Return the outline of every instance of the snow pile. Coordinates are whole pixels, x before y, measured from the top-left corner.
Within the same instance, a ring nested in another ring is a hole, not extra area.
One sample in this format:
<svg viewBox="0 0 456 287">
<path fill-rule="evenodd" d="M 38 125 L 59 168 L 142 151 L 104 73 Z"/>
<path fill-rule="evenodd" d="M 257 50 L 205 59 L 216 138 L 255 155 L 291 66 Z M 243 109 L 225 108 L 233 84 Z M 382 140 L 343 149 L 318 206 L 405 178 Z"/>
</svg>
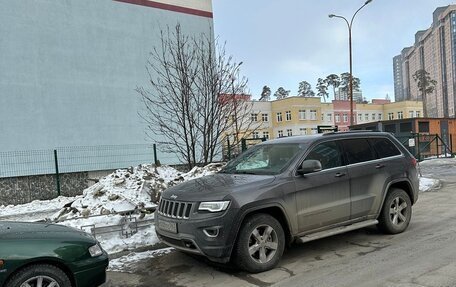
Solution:
<svg viewBox="0 0 456 287">
<path fill-rule="evenodd" d="M 171 167 L 167 166 L 143 165 L 133 168 L 116 170 L 115 172 L 103 178 L 97 183 L 84 191 L 83 196 L 76 198 L 72 204 L 65 207 L 53 216 L 52 220 L 57 221 L 61 221 L 73 218 L 86 217 L 97 215 L 105 215 L 123 213 L 134 210 L 137 210 L 144 213 L 150 213 L 156 205 L 160 198 L 160 194 L 167 188 L 188 180 L 212 174 L 220 170 L 224 164 L 210 164 L 204 167 L 196 167 L 187 173 L 182 173 Z"/>
<path fill-rule="evenodd" d="M 439 187 L 440 189 L 440 181 L 437 179 L 428 178 L 420 177 L 419 180 L 419 188 L 420 192 L 426 192 L 438 189 Z"/>
</svg>

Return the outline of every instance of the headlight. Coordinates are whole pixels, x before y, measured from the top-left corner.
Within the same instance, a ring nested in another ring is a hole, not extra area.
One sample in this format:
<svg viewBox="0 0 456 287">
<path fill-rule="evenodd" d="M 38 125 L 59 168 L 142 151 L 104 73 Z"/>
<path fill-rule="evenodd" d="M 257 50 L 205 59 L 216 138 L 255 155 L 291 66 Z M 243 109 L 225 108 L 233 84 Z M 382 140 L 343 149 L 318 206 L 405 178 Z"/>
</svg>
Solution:
<svg viewBox="0 0 456 287">
<path fill-rule="evenodd" d="M 201 211 L 218 212 L 226 210 L 230 202 L 231 201 L 215 201 L 213 202 L 201 202 L 199 206 L 198 210 Z"/>
<path fill-rule="evenodd" d="M 102 249 L 101 248 L 97 243 L 96 245 L 94 245 L 89 248 L 89 252 L 92 257 L 96 257 L 102 255 L 103 253 Z"/>
</svg>

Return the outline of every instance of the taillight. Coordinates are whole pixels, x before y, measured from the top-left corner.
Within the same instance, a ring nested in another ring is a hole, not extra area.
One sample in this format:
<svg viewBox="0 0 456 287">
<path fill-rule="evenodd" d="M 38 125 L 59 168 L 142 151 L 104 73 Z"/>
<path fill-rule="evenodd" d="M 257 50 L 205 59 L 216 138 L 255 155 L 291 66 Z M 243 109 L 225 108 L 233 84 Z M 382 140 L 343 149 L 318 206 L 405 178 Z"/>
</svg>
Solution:
<svg viewBox="0 0 456 287">
<path fill-rule="evenodd" d="M 411 159 L 411 163 L 415 168 L 417 166 L 417 162 L 416 158 L 412 157 Z"/>
</svg>

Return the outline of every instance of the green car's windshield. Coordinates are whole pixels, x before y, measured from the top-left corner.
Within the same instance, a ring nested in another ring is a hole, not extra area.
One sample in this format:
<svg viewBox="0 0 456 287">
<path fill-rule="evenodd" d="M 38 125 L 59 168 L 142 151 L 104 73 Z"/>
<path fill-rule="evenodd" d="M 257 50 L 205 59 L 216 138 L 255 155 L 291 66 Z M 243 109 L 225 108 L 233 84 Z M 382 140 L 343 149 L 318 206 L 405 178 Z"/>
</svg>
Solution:
<svg viewBox="0 0 456 287">
<path fill-rule="evenodd" d="M 287 167 L 289 163 L 295 156 L 306 148 L 306 144 L 294 143 L 288 143 L 286 144 L 265 144 L 254 146 L 237 158 L 227 164 L 227 166 L 220 172 L 224 173 L 245 174 L 256 174 L 271 175 L 280 173 L 283 169 Z"/>
</svg>

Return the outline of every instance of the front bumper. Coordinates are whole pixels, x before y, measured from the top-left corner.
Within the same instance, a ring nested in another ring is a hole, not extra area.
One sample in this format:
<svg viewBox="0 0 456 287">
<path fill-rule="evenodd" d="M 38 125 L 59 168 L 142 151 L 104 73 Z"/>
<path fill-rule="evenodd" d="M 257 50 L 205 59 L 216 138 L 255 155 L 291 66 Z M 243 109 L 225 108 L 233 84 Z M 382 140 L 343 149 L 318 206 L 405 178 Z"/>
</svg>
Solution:
<svg viewBox="0 0 456 287">
<path fill-rule="evenodd" d="M 74 273 L 74 277 L 75 281 L 77 287 L 90 287 L 99 286 L 106 282 L 106 270 L 109 264 L 108 254 L 104 251 L 102 256 L 96 257 L 90 259 L 91 261 L 87 268 L 80 271 Z"/>
<path fill-rule="evenodd" d="M 204 256 L 213 261 L 225 263 L 229 261 L 231 253 L 236 237 L 237 232 L 236 219 L 236 209 L 229 209 L 220 215 L 212 214 L 209 218 L 206 213 L 204 218 L 198 218 L 198 215 L 191 216 L 189 219 L 180 219 L 168 217 L 155 213 L 155 225 L 156 233 L 160 240 L 166 244 L 182 251 Z M 177 232 L 171 232 L 161 229 L 159 221 L 164 221 L 172 224 L 176 224 L 177 228 Z M 209 229 L 218 229 L 217 236 L 210 236 L 203 231 Z"/>
</svg>

